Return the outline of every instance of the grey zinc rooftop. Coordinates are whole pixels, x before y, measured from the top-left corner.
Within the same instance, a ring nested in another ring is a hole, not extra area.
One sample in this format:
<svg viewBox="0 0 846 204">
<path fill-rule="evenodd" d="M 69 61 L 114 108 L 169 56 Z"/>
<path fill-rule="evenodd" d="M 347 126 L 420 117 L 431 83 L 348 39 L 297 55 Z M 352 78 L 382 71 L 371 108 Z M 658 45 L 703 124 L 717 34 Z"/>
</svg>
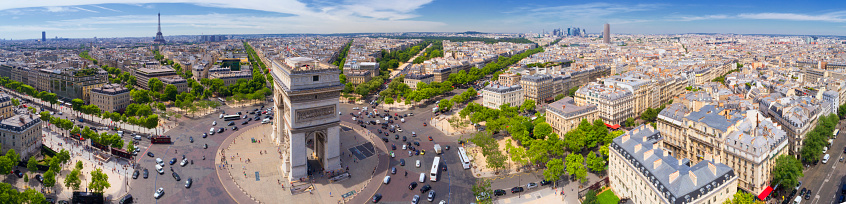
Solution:
<svg viewBox="0 0 846 204">
<path fill-rule="evenodd" d="M 697 111 L 692 112 L 685 117 L 689 120 L 694 121 L 700 122 L 704 123 L 710 127 L 726 132 L 728 128 L 743 118 L 735 111 L 729 111 L 726 116 L 718 114 L 725 110 L 722 108 L 718 108 L 713 105 L 705 105 Z"/>
<path fill-rule="evenodd" d="M 688 166 L 690 161 L 684 157 L 680 160 L 672 156 L 665 155 L 665 151 L 653 144 L 663 139 L 660 133 L 649 125 L 641 125 L 621 136 L 615 138 L 610 146 L 614 150 L 619 152 L 623 160 L 645 178 L 664 200 L 670 203 L 691 203 L 703 196 L 721 189 L 727 183 L 736 178 L 733 169 L 724 164 L 708 160 L 700 162 L 693 166 Z"/>
<path fill-rule="evenodd" d="M 684 116 L 688 114 L 690 112 L 687 108 L 686 106 L 681 103 L 675 103 L 667 106 L 659 113 L 659 117 L 663 116 L 664 117 L 675 120 L 675 121 L 679 122 L 683 121 Z"/>
<path fill-rule="evenodd" d="M 499 93 L 504 93 L 509 92 L 522 90 L 522 88 L 519 84 L 511 85 L 513 86 L 508 86 L 500 85 L 496 83 L 492 83 L 482 89 L 488 91 Z"/>
<path fill-rule="evenodd" d="M 766 117 L 756 110 L 750 110 L 746 112 L 746 117 L 736 125 L 738 131 L 733 131 L 726 135 L 725 144 L 730 147 L 727 152 L 745 157 L 749 160 L 759 162 L 766 158 L 772 150 L 777 150 L 783 148 L 788 144 L 786 132 Z"/>
<path fill-rule="evenodd" d="M 577 106 L 574 100 L 574 98 L 570 97 L 566 97 L 554 102 L 547 105 L 547 111 L 550 111 L 563 117 L 569 117 L 597 110 L 597 106 L 592 104 L 587 104 L 583 106 Z"/>
</svg>

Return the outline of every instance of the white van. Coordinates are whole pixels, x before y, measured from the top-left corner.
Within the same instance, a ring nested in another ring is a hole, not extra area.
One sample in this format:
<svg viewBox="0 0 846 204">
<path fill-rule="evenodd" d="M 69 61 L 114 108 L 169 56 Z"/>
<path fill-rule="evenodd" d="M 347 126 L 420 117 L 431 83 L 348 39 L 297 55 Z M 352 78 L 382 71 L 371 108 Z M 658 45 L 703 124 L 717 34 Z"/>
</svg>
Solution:
<svg viewBox="0 0 846 204">
<path fill-rule="evenodd" d="M 420 173 L 419 181 L 420 183 L 424 183 L 425 179 L 426 175 L 425 177 L 425 173 Z"/>
<path fill-rule="evenodd" d="M 822 160 L 822 163 L 826 164 L 829 159 L 830 159 L 830 155 L 829 154 L 825 154 Z"/>
<path fill-rule="evenodd" d="M 210 128 L 209 133 L 209 135 L 213 135 L 214 133 L 214 128 Z"/>
<path fill-rule="evenodd" d="M 162 165 L 163 167 L 164 164 L 162 159 L 160 158 L 156 158 L 156 160 L 155 160 L 158 165 Z"/>
<path fill-rule="evenodd" d="M 137 140 L 141 140 L 142 139 L 141 135 L 135 135 L 134 139 Z"/>
<path fill-rule="evenodd" d="M 391 178 L 389 177 L 391 176 L 387 176 L 383 179 L 383 183 L 385 184 L 389 184 Z"/>
<path fill-rule="evenodd" d="M 155 165 L 156 170 L 159 174 L 163 174 L 164 173 L 163 168 L 162 166 L 157 164 L 158 165 Z"/>
<path fill-rule="evenodd" d="M 794 199 L 792 203 L 795 204 L 800 204 L 802 200 L 802 196 L 800 195 L 798 196 Z"/>
<path fill-rule="evenodd" d="M 225 114 L 220 114 L 219 118 L 222 119 L 224 115 Z"/>
<path fill-rule="evenodd" d="M 263 119 L 261 123 L 264 124 L 271 122 L 270 121 L 270 119 L 268 118 L 264 118 L 266 119 Z"/>
<path fill-rule="evenodd" d="M 122 136 L 124 132 L 122 131 L 117 131 L 117 134 L 120 136 Z"/>
</svg>

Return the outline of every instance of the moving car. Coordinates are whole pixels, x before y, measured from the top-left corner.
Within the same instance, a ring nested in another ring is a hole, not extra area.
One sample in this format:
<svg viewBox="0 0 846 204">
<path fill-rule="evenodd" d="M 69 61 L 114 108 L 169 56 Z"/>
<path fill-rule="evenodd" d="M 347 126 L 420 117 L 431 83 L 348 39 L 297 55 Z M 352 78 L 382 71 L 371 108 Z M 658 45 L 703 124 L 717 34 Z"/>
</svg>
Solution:
<svg viewBox="0 0 846 204">
<path fill-rule="evenodd" d="M 137 179 L 139 175 L 139 171 L 137 170 L 136 169 L 133 173 L 132 177 L 133 179 Z M 36 178 L 40 176 L 41 175 L 37 175 Z"/>
<path fill-rule="evenodd" d="M 194 140 L 192 136 L 189 137 L 189 142 L 192 143 L 194 142 Z"/>
<path fill-rule="evenodd" d="M 188 160 L 187 159 L 183 159 L 180 164 L 180 166 L 185 166 L 188 162 Z"/>
<path fill-rule="evenodd" d="M 187 179 L 185 186 L 185 188 L 190 188 L 193 182 L 192 178 L 188 178 L 190 179 Z"/>
<path fill-rule="evenodd" d="M 415 165 L 417 168 L 421 167 L 421 161 L 420 160 L 416 160 L 416 164 Z"/>
<path fill-rule="evenodd" d="M 397 170 L 396 167 L 392 167 L 391 172 L 392 174 L 396 174 Z"/>
<path fill-rule="evenodd" d="M 413 203 L 411 204 L 417 204 L 419 201 L 419 195 L 414 195 L 411 202 Z"/>
<path fill-rule="evenodd" d="M 159 190 L 158 188 L 154 194 L 154 198 L 157 199 L 161 197 L 164 193 L 164 192 L 163 188 L 159 188 Z"/>
<path fill-rule="evenodd" d="M 381 194 L 377 193 L 372 197 L 372 202 L 375 203 L 379 202 L 381 200 L 382 196 Z"/>
<path fill-rule="evenodd" d="M 434 199 L 435 195 L 435 191 L 429 191 L 427 198 L 428 201 L 432 202 Z"/>
<path fill-rule="evenodd" d="M 176 163 L 177 159 L 176 158 L 172 158 L 169 162 L 170 165 L 174 165 Z"/>
<path fill-rule="evenodd" d="M 146 169 L 144 169 L 143 172 L 143 178 L 146 179 L 148 178 L 149 174 L 148 170 Z"/>
<path fill-rule="evenodd" d="M 176 181 L 180 181 L 181 179 L 179 175 L 175 172 L 173 172 L 172 175 Z"/>
<path fill-rule="evenodd" d="M 425 184 L 427 185 L 422 186 L 420 190 L 421 193 L 425 193 L 430 190 L 431 190 L 431 186 L 429 184 Z"/>
<path fill-rule="evenodd" d="M 390 176 L 386 176 L 383 180 L 384 185 L 385 184 L 389 184 L 391 178 Z"/>
<path fill-rule="evenodd" d="M 43 177 L 40 175 L 36 175 L 35 177 L 37 181 L 40 181 L 38 182 L 43 183 Z M 137 178 L 137 176 L 138 175 L 133 175 L 133 178 Z M 136 173 L 137 174 L 137 170 Z"/>
<path fill-rule="evenodd" d="M 409 185 L 409 190 L 412 190 L 417 187 L 418 184 L 415 182 L 411 182 Z"/>
<path fill-rule="evenodd" d="M 152 157 L 154 157 L 154 154 L 151 152 L 147 152 L 147 156 Z"/>
</svg>

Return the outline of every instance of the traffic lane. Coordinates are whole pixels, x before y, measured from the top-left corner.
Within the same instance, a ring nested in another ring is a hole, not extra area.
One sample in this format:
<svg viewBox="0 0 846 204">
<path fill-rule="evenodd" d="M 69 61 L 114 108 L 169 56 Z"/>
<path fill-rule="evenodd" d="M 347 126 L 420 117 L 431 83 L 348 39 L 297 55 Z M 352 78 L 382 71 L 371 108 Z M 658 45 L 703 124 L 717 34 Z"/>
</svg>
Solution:
<svg viewBox="0 0 846 204">
<path fill-rule="evenodd" d="M 846 139 L 840 138 L 843 136 L 837 138 L 832 146 L 832 150 L 826 152 L 830 154 L 831 160 L 826 164 L 820 162 L 816 165 L 809 166 L 804 172 L 804 176 L 802 180 L 804 184 L 799 189 L 805 188 L 812 191 L 809 201 L 821 203 L 830 203 L 832 198 L 836 194 L 831 186 L 837 186 L 837 178 L 843 175 L 843 167 L 839 167 L 844 164 L 839 161 L 840 156 L 843 156 L 843 152 L 838 147 L 843 147 Z"/>
<path fill-rule="evenodd" d="M 157 201 L 151 197 L 157 187 L 165 188 L 165 195 L 158 200 L 164 203 L 179 203 L 203 201 L 202 203 L 234 203 L 230 196 L 226 193 L 215 172 L 213 160 L 215 151 L 224 139 L 241 131 L 232 131 L 230 126 L 222 133 L 217 133 L 202 139 L 202 133 L 211 128 L 212 121 L 218 121 L 217 128 L 226 126 L 220 123 L 224 121 L 218 118 L 218 114 L 211 114 L 200 118 L 180 121 L 178 126 L 164 133 L 171 136 L 174 142 L 170 145 L 152 145 L 150 151 L 154 153 L 156 157 L 149 157 L 144 155 L 139 163 L 141 167 L 149 169 L 151 178 L 146 181 L 140 179 L 133 181 L 133 187 L 131 192 L 141 195 L 150 195 L 150 197 L 142 196 L 138 198 L 144 203 L 153 203 Z M 161 158 L 166 162 L 173 158 L 179 160 L 174 166 L 174 171 L 180 175 L 182 181 L 175 181 L 170 172 L 170 165 L 166 163 L 165 174 L 159 175 L 155 169 L 155 158 Z M 189 160 L 194 159 L 194 165 L 189 164 L 181 168 L 178 163 L 184 153 Z M 189 190 L 184 187 L 186 179 L 190 177 L 194 179 L 194 183 Z M 260 122 L 252 122 L 241 129 L 256 125 L 261 125 Z M 190 143 L 188 139 L 191 135 L 196 142 Z M 208 144 L 208 149 L 202 148 L 203 144 Z M 237 109 L 224 109 L 231 112 Z M 206 156 L 206 160 L 202 160 L 202 156 Z"/>
<path fill-rule="evenodd" d="M 404 157 L 397 155 L 397 157 L 391 159 L 391 167 L 397 168 L 397 174 L 388 173 L 388 176 L 392 176 L 389 184 L 382 183 L 377 192 L 383 195 L 382 200 L 387 202 L 398 201 L 410 201 L 414 195 L 420 195 L 422 199 L 426 199 L 428 192 L 421 194 L 420 189 L 425 185 L 430 185 L 432 190 L 436 192 L 435 195 L 436 202 L 441 199 L 446 200 L 449 188 L 449 181 L 442 178 L 447 174 L 444 172 L 439 172 L 437 181 L 431 182 L 429 175 L 435 155 L 424 155 L 408 157 L 406 153 Z M 400 166 L 398 160 L 402 157 L 406 160 L 406 166 Z M 407 189 L 412 182 L 419 184 L 412 190 Z M 419 179 L 422 172 L 424 175 L 424 182 L 420 184 Z M 421 160 L 421 166 L 416 168 L 415 161 Z M 408 172 L 408 176 L 405 176 L 405 172 Z M 384 179 L 384 177 L 380 177 L 377 179 Z"/>
</svg>

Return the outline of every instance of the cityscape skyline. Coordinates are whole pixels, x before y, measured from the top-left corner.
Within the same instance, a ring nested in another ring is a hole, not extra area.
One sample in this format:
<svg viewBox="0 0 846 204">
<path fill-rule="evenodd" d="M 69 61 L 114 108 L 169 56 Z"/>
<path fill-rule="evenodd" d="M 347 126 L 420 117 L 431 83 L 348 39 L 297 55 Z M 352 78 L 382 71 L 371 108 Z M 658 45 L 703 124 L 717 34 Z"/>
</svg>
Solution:
<svg viewBox="0 0 846 204">
<path fill-rule="evenodd" d="M 740 2 L 718 1 L 711 5 L 681 4 L 661 0 L 635 4 L 618 1 L 583 3 L 544 1 L 518 2 L 503 1 L 496 4 L 481 4 L 475 0 L 453 1 L 387 1 L 377 0 L 355 1 L 305 1 L 289 0 L 278 2 L 255 0 L 239 2 L 182 0 L 169 2 L 150 0 L 134 1 L 110 0 L 91 1 L 33 2 L 10 2 L 0 6 L 0 17 L 8 24 L 0 26 L 0 39 L 38 39 L 37 32 L 47 31 L 54 37 L 70 38 L 115 37 L 152 37 L 141 33 L 150 33 L 156 26 L 156 13 L 163 13 L 162 28 L 169 35 L 232 34 L 271 34 L 294 33 L 312 34 L 418 32 L 456 32 L 473 31 L 497 33 L 537 33 L 558 28 L 575 27 L 585 28 L 590 34 L 600 34 L 604 23 L 615 25 L 614 33 L 627 34 L 664 34 L 709 33 L 806 35 L 843 35 L 842 29 L 846 27 L 846 11 L 830 9 L 846 6 L 844 2 L 782 2 L 762 1 Z"/>
</svg>

